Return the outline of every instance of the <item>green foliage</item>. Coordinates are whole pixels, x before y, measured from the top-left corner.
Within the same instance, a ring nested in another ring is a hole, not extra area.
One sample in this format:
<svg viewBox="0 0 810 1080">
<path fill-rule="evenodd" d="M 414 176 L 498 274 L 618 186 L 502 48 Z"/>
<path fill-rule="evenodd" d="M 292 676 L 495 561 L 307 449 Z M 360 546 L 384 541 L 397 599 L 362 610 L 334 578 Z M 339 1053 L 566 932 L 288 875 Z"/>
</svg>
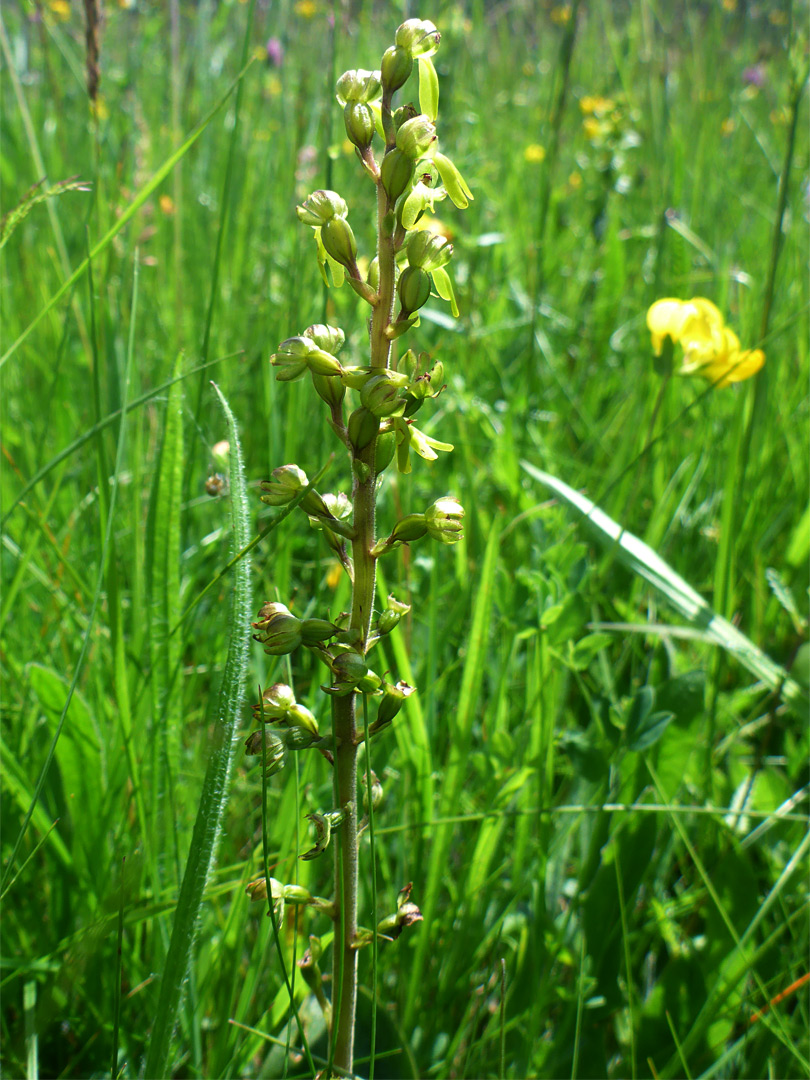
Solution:
<svg viewBox="0 0 810 1080">
<path fill-rule="evenodd" d="M 442 139 L 475 196 L 461 223 L 449 198 L 431 211 L 452 234 L 457 321 L 435 295 L 420 309 L 419 346 L 443 364 L 449 386 L 424 428 L 456 448 L 380 490 L 377 535 L 447 492 L 465 504 L 465 539 L 453 549 L 404 545 L 385 558 L 376 606 L 391 591 L 413 609 L 381 644 L 387 668 L 419 688 L 371 750 L 385 798 L 374 814 L 379 906 L 410 880 L 426 918 L 395 944 L 380 942 L 374 983 L 370 949 L 361 953 L 356 1070 L 367 1076 L 373 994 L 378 998 L 374 1076 L 498 1076 L 502 1034 L 507 1076 L 807 1076 L 806 912 L 808 736 L 806 717 L 782 697 L 778 667 L 803 684 L 792 658 L 806 654 L 808 353 L 807 98 L 801 97 L 771 304 L 766 304 L 780 177 L 791 136 L 792 78 L 802 81 L 801 19 L 764 6 L 520 3 L 501 7 L 467 2 L 415 13 L 439 24 Z M 347 288 L 326 290 L 295 208 L 316 188 L 350 190 L 358 165 L 333 97 L 335 75 L 386 47 L 391 12 L 366 0 L 347 9 L 318 1 L 257 8 L 252 44 L 263 53 L 244 76 L 238 127 L 232 110 L 248 7 L 232 2 L 165 9 L 158 5 L 109 6 L 100 55 L 102 110 L 88 114 L 81 7 L 6 6 L 1 27 L 5 212 L 23 206 L 2 246 L 0 636 L 3 887 L 2 1057 L 7 1075 L 109 1076 L 116 998 L 120 997 L 119 1071 L 138 1076 L 149 1048 L 214 728 L 212 719 L 232 632 L 226 612 L 233 579 L 229 498 L 205 494 L 228 424 L 204 380 L 214 376 L 240 425 L 253 536 L 278 517 L 253 585 L 305 618 L 336 617 L 350 602 L 337 555 L 250 492 L 280 463 L 296 461 L 324 492 L 340 482 L 303 381 L 279 387 L 267 357 L 292 328 L 332 321 L 350 330 L 340 361 L 363 363 L 367 302 Z M 169 1064 L 177 1076 L 305 1075 L 302 1048 L 266 920 L 243 892 L 260 870 L 256 766 L 238 747 L 216 855 L 203 889 Z M 655 298 L 709 296 L 767 365 L 753 381 L 718 390 L 656 372 L 643 316 Z M 568 485 L 660 558 L 754 653 L 744 655 L 705 633 L 522 468 L 521 460 Z M 332 805 L 326 774 L 307 756 L 269 782 L 268 845 L 272 876 L 324 895 L 330 867 L 297 858 L 309 846 L 304 813 Z M 309 943 L 290 904 L 280 939 L 315 1065 L 325 1059 L 326 1039 L 298 961 Z M 307 659 L 296 672 L 295 699 L 316 713 L 323 670 Z M 288 679 L 284 659 L 251 653 L 250 686 Z M 435 86 L 425 60 L 403 89 L 403 100 L 434 102 Z M 37 202 L 25 196 L 45 175 L 42 194 L 67 181 L 93 186 Z M 359 253 L 371 251 L 372 228 L 352 212 Z M 360 923 L 371 925 L 371 878 L 360 881 Z M 120 996 L 115 978 L 119 903 L 123 908 Z M 601 116 L 582 108 L 588 97 L 611 101 Z M 157 512 L 151 491 L 181 490 Z M 502 958 L 506 964 L 505 1026 L 500 1021 Z M 245 737 L 252 721 L 244 708 L 233 717 Z"/>
</svg>

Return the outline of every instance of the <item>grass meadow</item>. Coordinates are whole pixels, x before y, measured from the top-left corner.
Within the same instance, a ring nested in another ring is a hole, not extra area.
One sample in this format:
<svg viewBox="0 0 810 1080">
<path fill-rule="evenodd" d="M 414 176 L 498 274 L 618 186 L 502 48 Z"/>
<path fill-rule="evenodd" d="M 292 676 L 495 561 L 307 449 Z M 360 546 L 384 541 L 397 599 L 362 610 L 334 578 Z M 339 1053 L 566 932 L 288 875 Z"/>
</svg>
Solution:
<svg viewBox="0 0 810 1080">
<path fill-rule="evenodd" d="M 403 547 L 381 563 L 382 583 L 413 608 L 384 646 L 384 665 L 419 689 L 369 753 L 385 794 L 361 859 L 361 921 L 370 925 L 372 865 L 381 913 L 409 881 L 424 918 L 394 942 L 361 952 L 356 1071 L 361 1077 L 781 1078 L 810 1076 L 808 950 L 808 270 L 807 5 L 789 2 L 438 0 L 432 8 L 367 0 L 108 1 L 97 33 L 78 0 L 18 0 L 0 11 L 2 139 L 0 418 L 2 765 L 2 1062 L 5 1077 L 142 1076 L 230 648 L 251 630 L 232 614 L 234 536 L 216 445 L 234 439 L 212 380 L 234 415 L 245 466 L 252 538 L 279 514 L 258 500 L 258 483 L 287 461 L 324 476 L 320 490 L 347 490 L 344 457 L 306 383 L 277 384 L 267 359 L 281 340 L 320 320 L 343 326 L 355 364 L 364 359 L 366 308 L 348 287 L 326 290 L 295 208 L 314 188 L 335 188 L 349 201 L 361 254 L 371 255 L 373 195 L 346 140 L 333 82 L 346 67 L 375 68 L 403 18 L 429 18 L 439 26 L 442 140 L 476 196 L 466 213 L 438 203 L 434 213 L 452 237 L 460 319 L 433 297 L 409 343 L 444 361 L 447 388 L 425 429 L 456 449 L 382 484 L 379 529 L 449 493 L 467 509 L 462 543 Z M 170 1060 L 172 1077 L 305 1077 L 325 1059 L 324 1023 L 296 961 L 329 921 L 288 905 L 279 941 L 302 1026 L 295 1025 L 267 910 L 244 893 L 262 867 L 262 771 L 243 749 L 259 687 L 287 677 L 286 663 L 253 645 L 214 869 L 207 881 Z M 654 359 L 644 316 L 656 298 L 710 298 L 747 347 L 765 350 L 762 372 L 729 388 L 675 375 Z M 347 605 L 349 581 L 303 515 L 287 517 L 251 551 L 252 611 L 275 598 L 310 616 L 333 617 Z M 272 874 L 329 896 L 331 860 L 300 861 L 311 840 L 305 814 L 332 806 L 323 768 L 303 752 L 268 782 L 264 821 Z M 316 709 L 322 671 L 307 653 L 295 669 L 297 698 Z"/>
</svg>

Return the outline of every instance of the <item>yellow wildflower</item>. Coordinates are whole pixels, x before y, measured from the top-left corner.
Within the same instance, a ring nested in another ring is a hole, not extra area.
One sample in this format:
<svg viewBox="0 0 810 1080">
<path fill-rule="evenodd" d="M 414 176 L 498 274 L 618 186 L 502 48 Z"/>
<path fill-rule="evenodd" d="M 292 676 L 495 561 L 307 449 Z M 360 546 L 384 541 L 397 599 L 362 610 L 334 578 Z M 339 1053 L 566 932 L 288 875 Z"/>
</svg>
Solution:
<svg viewBox="0 0 810 1080">
<path fill-rule="evenodd" d="M 603 134 L 603 125 L 601 121 L 592 116 L 587 116 L 583 121 L 583 128 L 588 139 L 592 140 L 597 138 Z"/>
<path fill-rule="evenodd" d="M 159 206 L 162 213 L 167 216 L 171 216 L 175 211 L 175 205 L 173 200 L 170 195 L 164 193 L 159 198 Z"/>
<path fill-rule="evenodd" d="M 541 163 L 546 158 L 546 150 L 541 144 L 529 144 L 524 151 L 524 157 L 527 162 L 536 163 Z"/>
<path fill-rule="evenodd" d="M 339 583 L 343 573 L 343 567 L 336 559 L 329 563 L 326 579 L 326 583 L 329 588 L 334 591 Z"/>
<path fill-rule="evenodd" d="M 314 0 L 298 0 L 293 9 L 296 14 L 304 18 L 311 18 L 317 13 L 317 5 Z"/>
<path fill-rule="evenodd" d="M 765 357 L 762 350 L 741 350 L 739 339 L 724 323 L 723 317 L 717 307 L 705 298 L 696 297 L 686 301 L 668 298 L 656 301 L 647 312 L 647 322 L 655 355 L 661 354 L 667 336 L 683 348 L 683 363 L 677 374 L 697 375 L 720 387 L 744 380 L 756 374 L 764 365 Z"/>
<path fill-rule="evenodd" d="M 70 18 L 71 8 L 70 3 L 66 0 L 50 0 L 49 7 L 52 13 L 61 21 L 66 21 Z"/>
<path fill-rule="evenodd" d="M 570 21 L 572 13 L 571 5 L 565 4 L 556 6 L 551 10 L 550 15 L 551 21 L 557 25 L 564 26 Z"/>
<path fill-rule="evenodd" d="M 587 95 L 580 99 L 579 105 L 581 112 L 585 115 L 590 115 L 603 116 L 614 110 L 616 104 L 614 100 L 600 95 Z"/>
</svg>

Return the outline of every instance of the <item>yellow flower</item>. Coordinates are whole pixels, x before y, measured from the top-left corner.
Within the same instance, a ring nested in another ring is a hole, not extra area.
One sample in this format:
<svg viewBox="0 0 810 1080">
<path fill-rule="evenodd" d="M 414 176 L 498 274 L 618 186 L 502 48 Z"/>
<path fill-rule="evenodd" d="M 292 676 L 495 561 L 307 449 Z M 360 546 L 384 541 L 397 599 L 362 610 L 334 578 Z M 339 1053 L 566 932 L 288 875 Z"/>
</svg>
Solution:
<svg viewBox="0 0 810 1080">
<path fill-rule="evenodd" d="M 551 21 L 557 25 L 565 25 L 571 20 L 572 9 L 570 5 L 565 4 L 556 6 L 551 10 L 550 15 Z"/>
<path fill-rule="evenodd" d="M 668 298 L 656 301 L 646 315 L 655 354 L 660 356 L 667 336 L 683 348 L 683 363 L 678 373 L 684 375 L 697 375 L 720 387 L 744 380 L 756 374 L 764 365 L 765 357 L 762 350 L 742 350 L 736 334 L 724 324 L 723 316 L 714 304 L 704 298 L 696 297 L 686 301 Z"/>
<path fill-rule="evenodd" d="M 527 162 L 536 163 L 541 163 L 546 158 L 546 150 L 542 145 L 536 144 L 529 144 L 524 151 L 524 157 Z"/>
<path fill-rule="evenodd" d="M 173 200 L 170 195 L 163 193 L 159 198 L 159 206 L 162 213 L 167 216 L 173 215 L 175 211 L 175 205 Z"/>
<path fill-rule="evenodd" d="M 66 21 L 69 19 L 71 11 L 70 3 L 66 0 L 50 0 L 49 7 L 52 13 L 61 21 Z"/>
<path fill-rule="evenodd" d="M 602 122 L 593 116 L 587 116 L 583 121 L 583 128 L 588 139 L 592 140 L 597 138 L 602 135 L 604 130 Z"/>
<path fill-rule="evenodd" d="M 334 591 L 339 583 L 343 573 L 343 567 L 336 559 L 329 563 L 326 579 L 326 583 L 329 588 Z"/>
<path fill-rule="evenodd" d="M 312 0 L 298 0 L 293 9 L 296 14 L 304 18 L 311 18 L 316 14 L 317 8 L 317 4 Z"/>
<path fill-rule="evenodd" d="M 604 97 L 599 95 L 586 95 L 580 100 L 579 105 L 581 112 L 585 115 L 592 115 L 603 116 L 614 110 L 616 104 L 613 99 Z"/>
</svg>

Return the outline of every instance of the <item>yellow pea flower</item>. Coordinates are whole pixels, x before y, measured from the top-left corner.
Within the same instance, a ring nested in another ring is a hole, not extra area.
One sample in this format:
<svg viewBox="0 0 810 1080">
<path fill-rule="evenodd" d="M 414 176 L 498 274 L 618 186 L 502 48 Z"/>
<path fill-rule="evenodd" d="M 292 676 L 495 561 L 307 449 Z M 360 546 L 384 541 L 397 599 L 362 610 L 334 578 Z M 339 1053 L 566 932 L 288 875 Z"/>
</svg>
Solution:
<svg viewBox="0 0 810 1080">
<path fill-rule="evenodd" d="M 742 350 L 737 335 L 724 324 L 723 316 L 714 304 L 704 298 L 696 297 L 686 301 L 669 298 L 656 301 L 646 315 L 655 354 L 660 356 L 667 336 L 683 348 L 683 363 L 677 374 L 697 375 L 721 387 L 750 378 L 762 368 L 766 359 L 762 350 Z"/>
</svg>

